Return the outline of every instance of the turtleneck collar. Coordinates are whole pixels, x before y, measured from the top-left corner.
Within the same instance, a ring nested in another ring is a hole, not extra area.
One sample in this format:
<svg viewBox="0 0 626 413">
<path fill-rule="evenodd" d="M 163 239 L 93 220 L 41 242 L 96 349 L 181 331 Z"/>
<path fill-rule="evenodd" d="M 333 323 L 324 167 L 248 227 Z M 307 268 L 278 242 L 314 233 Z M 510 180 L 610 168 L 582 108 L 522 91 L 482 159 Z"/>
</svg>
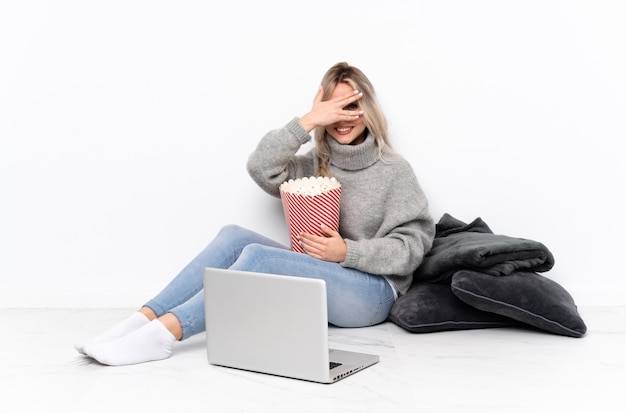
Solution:
<svg viewBox="0 0 626 413">
<path fill-rule="evenodd" d="M 332 165 L 345 170 L 357 170 L 364 169 L 372 165 L 379 160 L 379 151 L 374 138 L 370 134 L 366 137 L 365 141 L 358 145 L 346 145 L 340 144 L 327 134 L 326 138 L 331 148 L 331 163 Z"/>
</svg>

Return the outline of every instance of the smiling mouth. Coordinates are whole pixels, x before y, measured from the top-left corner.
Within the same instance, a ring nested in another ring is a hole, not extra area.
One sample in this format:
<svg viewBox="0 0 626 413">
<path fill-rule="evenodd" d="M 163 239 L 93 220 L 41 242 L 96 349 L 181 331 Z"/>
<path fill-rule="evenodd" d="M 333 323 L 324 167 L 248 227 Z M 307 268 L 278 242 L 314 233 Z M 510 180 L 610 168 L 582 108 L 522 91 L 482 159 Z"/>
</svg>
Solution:
<svg viewBox="0 0 626 413">
<path fill-rule="evenodd" d="M 339 135 L 343 135 L 341 136 L 347 135 L 352 131 L 354 127 L 343 127 L 341 128 L 335 128 L 335 129 Z"/>
</svg>

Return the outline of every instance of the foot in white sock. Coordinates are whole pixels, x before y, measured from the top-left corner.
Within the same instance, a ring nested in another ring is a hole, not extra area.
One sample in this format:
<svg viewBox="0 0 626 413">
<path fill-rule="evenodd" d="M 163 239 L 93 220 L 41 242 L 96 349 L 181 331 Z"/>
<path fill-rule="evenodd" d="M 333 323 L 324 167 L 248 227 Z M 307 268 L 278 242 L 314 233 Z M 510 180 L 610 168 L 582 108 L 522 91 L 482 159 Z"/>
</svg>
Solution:
<svg viewBox="0 0 626 413">
<path fill-rule="evenodd" d="M 110 341 L 108 340 L 116 339 L 138 329 L 146 324 L 150 321 L 145 315 L 139 312 L 136 312 L 123 321 L 119 323 L 97 336 L 87 340 L 74 344 L 75 349 L 82 354 L 86 354 L 84 349 L 87 344 L 95 342 Z"/>
<path fill-rule="evenodd" d="M 117 339 L 103 342 L 93 342 L 86 345 L 84 349 L 86 354 L 103 364 L 114 366 L 118 366 L 134 364 L 164 359 L 169 357 L 172 353 L 173 346 L 176 340 L 173 334 L 158 320 L 153 320 L 137 330 Z"/>
</svg>

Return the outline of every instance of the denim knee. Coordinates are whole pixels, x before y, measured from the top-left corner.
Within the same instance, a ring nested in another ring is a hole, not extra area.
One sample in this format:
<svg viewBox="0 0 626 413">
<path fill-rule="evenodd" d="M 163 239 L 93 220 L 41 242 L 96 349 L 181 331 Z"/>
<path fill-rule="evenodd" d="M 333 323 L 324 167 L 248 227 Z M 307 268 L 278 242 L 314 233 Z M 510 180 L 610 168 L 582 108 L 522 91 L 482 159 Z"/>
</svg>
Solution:
<svg viewBox="0 0 626 413">
<path fill-rule="evenodd" d="M 269 253 L 275 248 L 259 244 L 253 243 L 245 246 L 242 250 L 237 260 L 231 267 L 231 269 L 256 272 L 281 274 L 281 272 L 277 272 L 279 267 L 285 267 L 278 265 L 280 266 L 273 265 L 277 262 L 269 257 Z"/>
<path fill-rule="evenodd" d="M 244 232 L 247 232 L 248 230 L 238 225 L 234 224 L 230 224 L 223 226 L 219 231 L 217 237 L 231 237 L 235 239 L 242 237 Z"/>
</svg>

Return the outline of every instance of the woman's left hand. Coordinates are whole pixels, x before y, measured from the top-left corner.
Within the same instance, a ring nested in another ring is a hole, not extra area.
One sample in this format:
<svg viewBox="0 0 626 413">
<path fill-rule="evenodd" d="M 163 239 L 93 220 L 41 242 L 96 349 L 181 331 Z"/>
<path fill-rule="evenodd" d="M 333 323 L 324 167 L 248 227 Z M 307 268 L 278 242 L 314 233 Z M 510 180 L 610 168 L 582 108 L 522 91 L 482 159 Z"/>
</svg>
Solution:
<svg viewBox="0 0 626 413">
<path fill-rule="evenodd" d="M 300 243 L 306 254 L 312 257 L 331 262 L 341 262 L 345 260 L 347 251 L 346 243 L 338 232 L 332 230 L 324 225 L 322 225 L 321 228 L 322 232 L 327 235 L 326 237 L 322 236 L 318 236 L 311 234 L 303 233 L 299 235 Z"/>
</svg>

